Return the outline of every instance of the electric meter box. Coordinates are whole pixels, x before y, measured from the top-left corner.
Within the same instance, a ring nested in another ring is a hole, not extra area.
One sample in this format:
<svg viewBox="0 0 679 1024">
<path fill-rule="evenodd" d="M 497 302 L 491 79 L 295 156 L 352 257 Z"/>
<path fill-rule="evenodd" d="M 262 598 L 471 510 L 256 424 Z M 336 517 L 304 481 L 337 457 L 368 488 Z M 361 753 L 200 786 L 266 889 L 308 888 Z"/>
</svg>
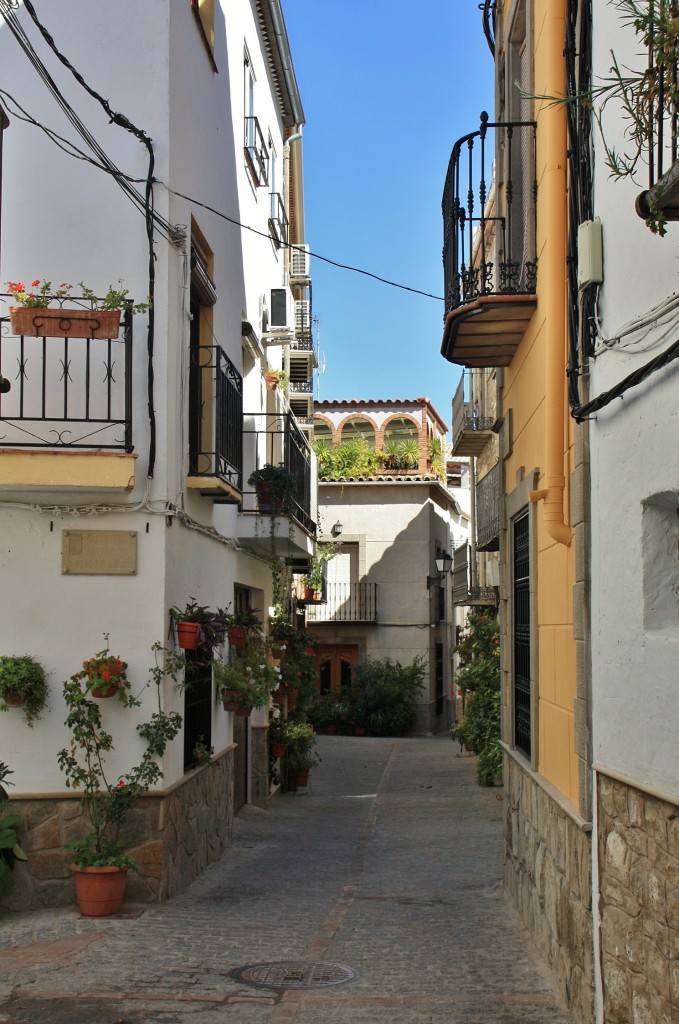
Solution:
<svg viewBox="0 0 679 1024">
<path fill-rule="evenodd" d="M 603 280 L 603 245 L 602 224 L 600 218 L 584 221 L 579 225 L 577 241 L 578 245 L 578 288 L 581 290 L 593 284 L 601 284 Z"/>
</svg>

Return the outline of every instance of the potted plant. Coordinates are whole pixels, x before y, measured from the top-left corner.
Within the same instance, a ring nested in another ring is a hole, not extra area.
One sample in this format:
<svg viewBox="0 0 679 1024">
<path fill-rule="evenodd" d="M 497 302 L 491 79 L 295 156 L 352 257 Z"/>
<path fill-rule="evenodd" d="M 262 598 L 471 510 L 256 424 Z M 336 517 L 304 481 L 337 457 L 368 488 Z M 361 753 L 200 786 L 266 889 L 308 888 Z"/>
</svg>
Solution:
<svg viewBox="0 0 679 1024">
<path fill-rule="evenodd" d="M 253 709 L 266 706 L 270 699 L 272 691 L 277 685 L 279 679 L 278 670 L 266 664 L 266 653 L 262 645 L 257 643 L 247 647 L 242 657 L 233 658 L 226 662 L 217 660 L 213 665 L 214 680 L 225 709 L 241 716 L 248 717 Z"/>
<path fill-rule="evenodd" d="M 87 679 L 87 684 L 90 694 L 97 698 L 104 698 L 113 697 L 118 693 L 122 701 L 131 686 L 126 674 L 127 664 L 119 656 L 111 654 L 108 644 L 109 640 L 109 634 L 104 634 L 105 648 L 83 663 L 83 672 Z"/>
<path fill-rule="evenodd" d="M 313 728 L 309 722 L 287 722 L 287 736 L 288 748 L 286 756 L 286 762 L 288 774 L 288 785 L 290 789 L 295 790 L 301 786 L 307 786 L 310 770 L 321 761 L 315 749 L 316 745 L 316 736 Z"/>
<path fill-rule="evenodd" d="M 22 820 L 19 815 L 3 813 L 8 802 L 8 796 L 3 784 L 12 785 L 7 776 L 13 773 L 4 762 L 0 762 L 0 898 L 9 895 L 14 889 L 16 884 L 13 875 L 13 868 L 16 860 L 27 861 L 27 856 L 19 844 L 17 830 L 22 826 Z"/>
<path fill-rule="evenodd" d="M 420 445 L 417 438 L 412 437 L 404 439 L 398 443 L 398 452 L 402 468 L 407 469 L 416 469 L 419 467 L 420 451 Z"/>
<path fill-rule="evenodd" d="M 264 375 L 266 390 L 271 391 L 278 387 L 285 391 L 288 385 L 288 374 L 282 370 L 266 371 Z"/>
<path fill-rule="evenodd" d="M 288 747 L 287 721 L 283 717 L 279 709 L 275 708 L 270 712 L 269 734 L 268 733 L 270 751 L 273 758 L 278 759 L 283 758 L 286 754 Z"/>
<path fill-rule="evenodd" d="M 146 745 L 139 763 L 115 779 L 108 772 L 106 761 L 108 753 L 114 749 L 113 736 L 103 728 L 100 705 L 91 699 L 85 670 L 77 673 L 64 683 L 63 692 L 68 711 L 65 723 L 72 735 L 71 745 L 58 752 L 57 760 L 66 777 L 66 787 L 83 792 L 84 808 L 93 830 L 66 847 L 73 853 L 71 868 L 75 879 L 77 897 L 81 913 L 86 916 L 104 916 L 117 912 L 122 901 L 128 869 L 137 867 L 134 858 L 127 854 L 120 834 L 134 802 L 161 779 L 163 773 L 157 761 L 181 728 L 181 714 L 163 712 L 160 700 L 160 688 L 166 673 L 174 679 L 181 660 L 157 643 L 153 645 L 154 663 L 149 673 L 149 684 L 155 685 L 158 697 L 158 709 L 148 721 L 137 725 L 136 730 Z M 123 702 L 126 707 L 140 707 L 140 701 L 128 694 Z"/>
<path fill-rule="evenodd" d="M 303 583 L 305 601 L 319 601 L 322 595 L 326 577 L 326 564 L 336 556 L 341 544 L 331 544 L 317 548 L 316 554 L 312 557 L 311 567 L 304 578 Z"/>
<path fill-rule="evenodd" d="M 293 509 L 297 486 L 297 478 L 282 464 L 275 465 L 269 462 L 253 472 L 248 479 L 248 485 L 254 488 L 257 496 L 259 512 L 268 513 L 274 516 L 278 514 L 287 514 Z"/>
<path fill-rule="evenodd" d="M 47 693 L 46 675 L 43 667 L 36 659 L 29 655 L 0 657 L 0 711 L 5 711 L 10 707 L 18 707 L 23 709 L 26 722 L 31 728 L 45 706 Z"/>
<path fill-rule="evenodd" d="M 118 337 L 122 308 L 129 307 L 135 313 L 145 312 L 149 307 L 148 303 L 133 304 L 128 297 L 128 290 L 122 287 L 122 280 L 117 287 L 110 285 L 104 296 L 97 296 L 92 289 L 80 282 L 81 296 L 71 301 L 83 301 L 90 306 L 63 307 L 63 301 L 68 298 L 73 286 L 64 282 L 54 290 L 50 281 L 37 279 L 29 286 L 35 290 L 28 291 L 22 282 L 7 282 L 8 293 L 21 305 L 10 307 L 11 327 L 15 334 L 39 337 L 68 337 L 114 339 Z M 54 300 L 60 304 L 55 307 L 50 307 Z"/>
<path fill-rule="evenodd" d="M 398 442 L 392 441 L 387 441 L 383 447 L 382 453 L 384 458 L 385 466 L 388 468 L 397 468 L 399 463 L 399 447 Z"/>
<path fill-rule="evenodd" d="M 227 633 L 230 647 L 237 651 L 241 651 L 246 645 L 248 634 L 252 632 L 256 635 L 261 633 L 262 624 L 257 612 L 249 608 L 245 610 L 227 615 Z"/>
<path fill-rule="evenodd" d="M 202 647 L 208 650 L 224 642 L 229 623 L 229 616 L 226 610 L 219 608 L 215 611 L 206 606 L 200 606 L 194 597 L 190 597 L 187 605 L 183 608 L 176 606 L 171 607 L 169 611 L 170 617 L 176 628 L 178 646 L 186 650 L 196 650 Z"/>
</svg>

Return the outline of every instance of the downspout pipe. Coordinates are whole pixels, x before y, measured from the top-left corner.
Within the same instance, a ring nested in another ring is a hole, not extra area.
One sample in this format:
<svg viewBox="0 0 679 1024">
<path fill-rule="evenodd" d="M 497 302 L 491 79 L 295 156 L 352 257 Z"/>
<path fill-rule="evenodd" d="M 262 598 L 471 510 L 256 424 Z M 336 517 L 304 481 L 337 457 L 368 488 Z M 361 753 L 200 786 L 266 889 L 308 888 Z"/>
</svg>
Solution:
<svg viewBox="0 0 679 1024">
<path fill-rule="evenodd" d="M 570 546 L 574 531 L 565 523 L 564 508 L 565 480 L 564 466 L 566 447 L 565 405 L 567 312 L 566 305 L 566 258 L 567 132 L 565 103 L 545 103 L 538 116 L 538 137 L 544 145 L 547 161 L 540 187 L 543 204 L 542 211 L 543 225 L 548 225 L 549 234 L 540 263 L 542 278 L 540 293 L 544 298 L 545 323 L 547 332 L 545 382 L 545 488 L 530 493 L 531 502 L 544 502 L 544 522 L 547 534 L 559 544 Z M 542 92 L 549 96 L 565 96 L 565 67 L 563 53 L 566 30 L 566 0 L 550 0 L 545 27 L 546 54 L 543 66 L 547 71 Z"/>
</svg>

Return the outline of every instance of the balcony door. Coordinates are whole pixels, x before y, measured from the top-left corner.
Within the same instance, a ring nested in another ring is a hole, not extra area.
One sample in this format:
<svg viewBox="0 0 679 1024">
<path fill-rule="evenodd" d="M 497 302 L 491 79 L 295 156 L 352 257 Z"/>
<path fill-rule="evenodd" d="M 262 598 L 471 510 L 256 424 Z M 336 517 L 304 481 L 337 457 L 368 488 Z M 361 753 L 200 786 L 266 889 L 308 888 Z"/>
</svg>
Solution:
<svg viewBox="0 0 679 1024">
<path fill-rule="evenodd" d="M 317 682 L 321 693 L 349 693 L 352 687 L 354 667 L 358 659 L 358 645 L 328 645 L 317 647 L 315 654 L 315 658 Z"/>
</svg>

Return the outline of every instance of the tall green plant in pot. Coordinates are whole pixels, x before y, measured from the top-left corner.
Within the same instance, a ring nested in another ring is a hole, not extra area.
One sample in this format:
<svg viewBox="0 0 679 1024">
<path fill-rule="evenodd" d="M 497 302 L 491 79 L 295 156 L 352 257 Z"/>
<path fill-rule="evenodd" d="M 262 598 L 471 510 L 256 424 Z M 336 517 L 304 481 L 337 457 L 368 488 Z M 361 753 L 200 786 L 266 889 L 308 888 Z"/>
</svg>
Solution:
<svg viewBox="0 0 679 1024">
<path fill-rule="evenodd" d="M 22 818 L 18 815 L 4 813 L 8 801 L 8 797 L 3 785 L 12 785 L 7 776 L 13 773 L 5 762 L 0 762 L 0 898 L 11 894 L 14 890 L 16 884 L 13 873 L 15 861 L 26 861 L 27 857 L 20 845 L 18 839 L 18 830 L 22 824 Z"/>
<path fill-rule="evenodd" d="M 478 755 L 477 768 L 477 777 L 480 784 L 487 784 L 502 774 L 502 750 L 500 744 L 500 655 L 499 624 L 491 614 L 471 613 L 467 616 L 466 631 L 455 649 L 460 658 L 461 666 L 456 678 L 456 685 L 466 694 L 462 719 L 453 727 L 453 737 L 457 739 L 469 750 Z"/>
<path fill-rule="evenodd" d="M 66 787 L 83 792 L 84 809 L 92 830 L 66 847 L 72 852 L 72 866 L 81 913 L 87 916 L 104 916 L 117 911 L 123 898 L 127 869 L 137 867 L 134 859 L 126 852 L 121 832 L 134 802 L 163 777 L 158 761 L 181 728 L 182 718 L 177 712 L 163 712 L 160 691 L 166 674 L 175 680 L 185 660 L 179 655 L 156 642 L 152 648 L 154 659 L 146 685 L 156 689 L 157 708 L 148 721 L 136 725 L 136 731 L 147 744 L 139 763 L 121 775 L 113 778 L 107 766 L 107 756 L 114 748 L 113 736 L 104 728 L 100 703 L 91 699 L 84 672 L 77 673 L 64 683 L 63 691 L 68 713 L 65 724 L 72 734 L 71 746 L 58 752 L 58 764 L 66 777 Z M 139 698 L 128 694 L 116 714 L 123 714 L 123 708 L 141 707 Z M 92 888 L 115 882 L 115 892 L 111 895 L 92 895 Z"/>
</svg>

